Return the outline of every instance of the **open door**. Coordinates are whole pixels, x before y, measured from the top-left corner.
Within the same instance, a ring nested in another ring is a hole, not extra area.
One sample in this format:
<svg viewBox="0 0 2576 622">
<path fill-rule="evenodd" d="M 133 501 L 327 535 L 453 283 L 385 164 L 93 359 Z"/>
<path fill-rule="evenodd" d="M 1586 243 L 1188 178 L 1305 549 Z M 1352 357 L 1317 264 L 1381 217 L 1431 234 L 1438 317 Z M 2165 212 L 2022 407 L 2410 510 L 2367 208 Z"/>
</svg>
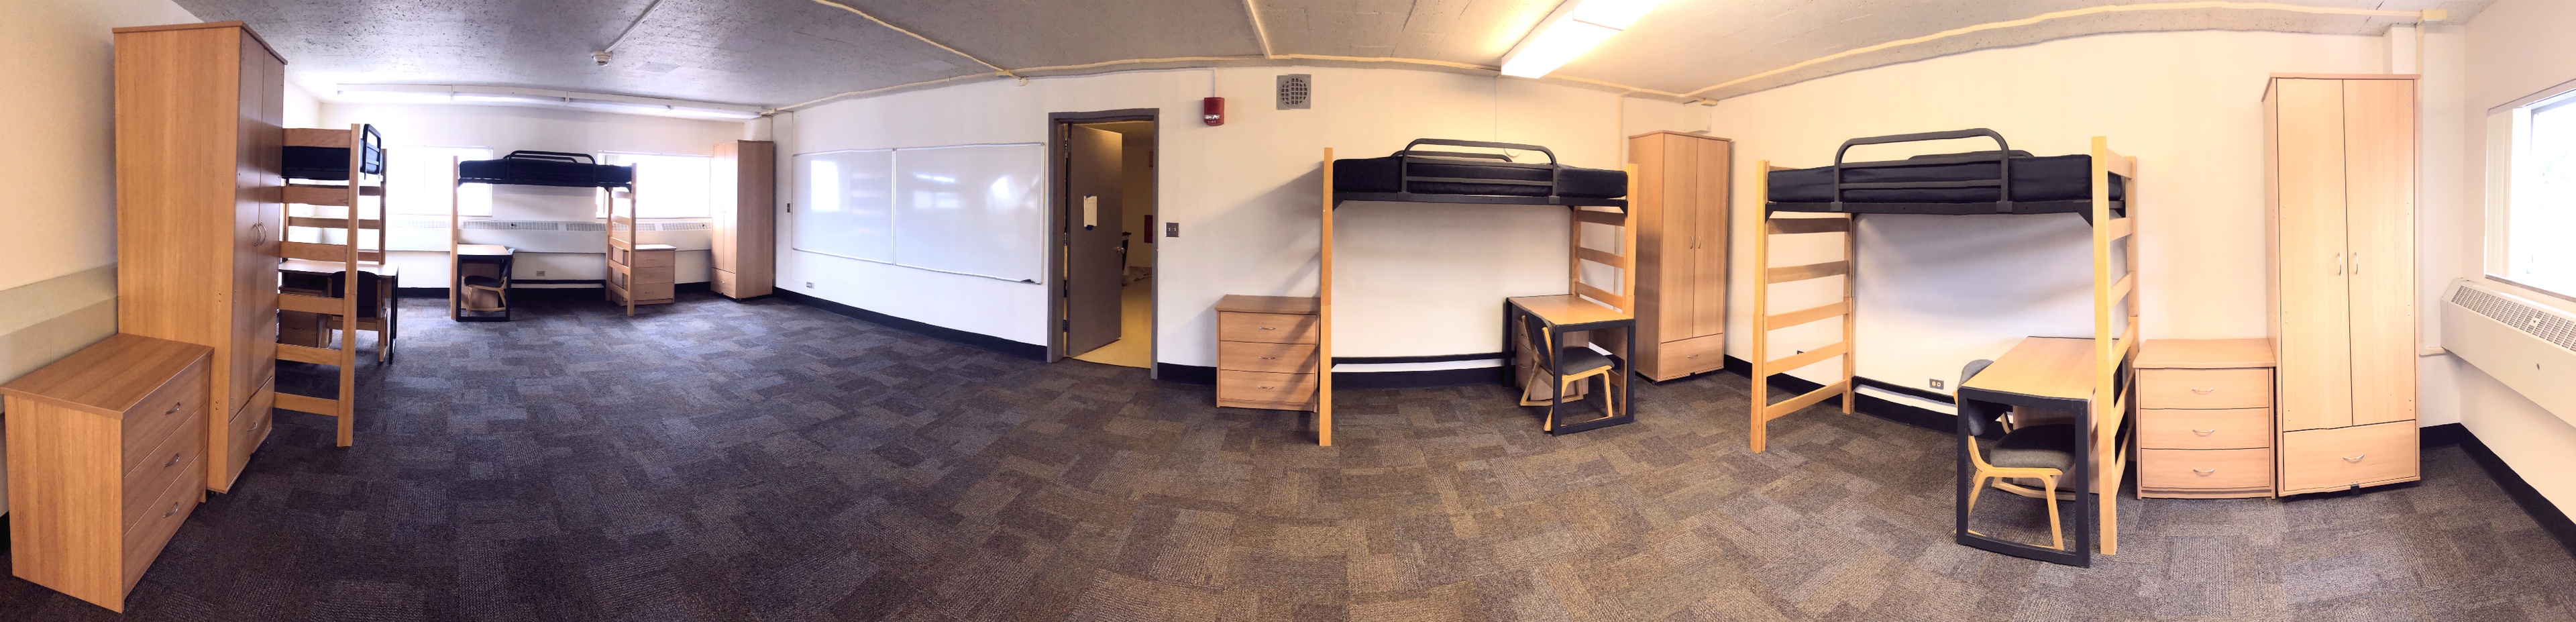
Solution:
<svg viewBox="0 0 2576 622">
<path fill-rule="evenodd" d="M 1084 125 L 1064 124 L 1066 153 L 1063 172 L 1065 195 L 1059 204 L 1064 206 L 1062 238 L 1064 315 L 1062 323 L 1065 355 L 1086 353 L 1122 338 L 1122 277 L 1127 263 L 1121 249 L 1123 214 L 1121 208 L 1123 151 L 1121 134 Z"/>
</svg>

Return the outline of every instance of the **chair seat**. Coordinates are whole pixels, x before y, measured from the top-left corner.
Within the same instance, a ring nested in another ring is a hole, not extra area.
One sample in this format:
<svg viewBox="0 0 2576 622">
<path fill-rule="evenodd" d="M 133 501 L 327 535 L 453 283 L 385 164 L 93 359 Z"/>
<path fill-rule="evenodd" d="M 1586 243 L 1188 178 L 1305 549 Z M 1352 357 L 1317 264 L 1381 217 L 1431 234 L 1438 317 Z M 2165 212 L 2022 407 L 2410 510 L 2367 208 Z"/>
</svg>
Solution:
<svg viewBox="0 0 2576 622">
<path fill-rule="evenodd" d="M 1593 370 L 1612 367 L 1613 363 L 1608 357 L 1587 347 L 1568 347 L 1561 350 L 1557 359 L 1559 376 L 1570 376 Z"/>
<path fill-rule="evenodd" d="M 2005 435 L 1987 454 L 1989 464 L 2002 468 L 2043 468 L 2069 471 L 2073 465 L 2072 448 L 2076 440 L 2076 426 L 2072 424 L 2051 424 L 2023 427 Z"/>
<path fill-rule="evenodd" d="M 463 281 L 464 285 L 470 287 L 480 287 L 499 288 L 503 286 L 502 280 L 496 277 L 473 275 L 464 277 Z"/>
</svg>

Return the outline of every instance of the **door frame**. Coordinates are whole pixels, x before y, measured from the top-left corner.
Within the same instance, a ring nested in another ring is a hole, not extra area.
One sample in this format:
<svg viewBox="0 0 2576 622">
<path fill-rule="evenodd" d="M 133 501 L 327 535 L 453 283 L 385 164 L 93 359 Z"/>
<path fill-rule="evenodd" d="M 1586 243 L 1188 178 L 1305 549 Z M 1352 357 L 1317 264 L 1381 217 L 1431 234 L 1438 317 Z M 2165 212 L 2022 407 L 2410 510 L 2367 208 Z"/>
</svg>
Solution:
<svg viewBox="0 0 2576 622">
<path fill-rule="evenodd" d="M 1048 114 L 1046 175 L 1048 192 L 1047 233 L 1049 237 L 1045 283 L 1048 293 L 1046 361 L 1052 364 L 1066 358 L 1064 317 L 1067 294 L 1062 276 L 1066 268 L 1065 246 L 1069 243 L 1067 185 L 1062 173 L 1069 158 L 1066 129 L 1067 125 L 1128 121 L 1144 121 L 1156 124 L 1152 148 L 1159 164 L 1159 146 L 1164 128 L 1160 126 L 1158 108 L 1132 108 L 1085 112 L 1054 112 Z M 1157 255 L 1149 308 L 1149 359 L 1147 369 L 1150 378 L 1158 378 L 1159 366 L 1159 302 L 1162 293 L 1161 264 Z M 1157 223 L 1161 222 L 1159 165 L 1151 170 L 1157 190 Z M 1142 243 L 1148 253 L 1158 253 L 1158 243 Z M 1130 245 L 1131 253 L 1140 245 Z M 1148 238 L 1156 232 L 1146 231 Z"/>
</svg>

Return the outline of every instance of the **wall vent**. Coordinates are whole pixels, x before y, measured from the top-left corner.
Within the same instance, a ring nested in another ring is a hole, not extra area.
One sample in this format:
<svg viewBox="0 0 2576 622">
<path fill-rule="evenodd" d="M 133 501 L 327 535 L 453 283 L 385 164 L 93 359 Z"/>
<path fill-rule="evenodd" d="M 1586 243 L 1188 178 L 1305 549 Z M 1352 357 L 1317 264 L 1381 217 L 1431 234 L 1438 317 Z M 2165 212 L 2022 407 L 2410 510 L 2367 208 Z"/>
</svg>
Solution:
<svg viewBox="0 0 2576 622">
<path fill-rule="evenodd" d="M 2489 293 L 2479 287 L 2458 287 L 2454 293 L 2450 302 L 2533 336 L 2572 351 L 2576 351 L 2576 322 L 2560 315 L 2543 312 L 2525 303 L 2506 299 Z"/>
<path fill-rule="evenodd" d="M 546 221 L 469 220 L 459 223 L 460 229 L 476 230 L 552 231 L 561 229 L 561 223 Z"/>
<path fill-rule="evenodd" d="M 1277 76 L 1276 102 L 1278 110 L 1310 109 L 1312 95 L 1311 74 L 1283 74 Z"/>
<path fill-rule="evenodd" d="M 2440 314 L 2442 348 L 2567 422 L 2576 425 L 2576 384 L 2567 381 L 2576 371 L 2576 315 L 2514 294 L 2460 278 L 2455 281 Z"/>
</svg>

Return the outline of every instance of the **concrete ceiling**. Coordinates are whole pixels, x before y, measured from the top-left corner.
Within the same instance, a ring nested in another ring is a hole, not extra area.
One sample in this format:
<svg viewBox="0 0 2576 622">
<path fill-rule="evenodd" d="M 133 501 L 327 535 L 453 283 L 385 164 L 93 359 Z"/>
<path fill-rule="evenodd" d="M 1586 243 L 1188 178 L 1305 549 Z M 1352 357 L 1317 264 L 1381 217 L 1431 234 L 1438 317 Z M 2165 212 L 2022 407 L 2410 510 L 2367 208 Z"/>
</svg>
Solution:
<svg viewBox="0 0 2576 622">
<path fill-rule="evenodd" d="M 838 94 L 994 73 L 987 63 L 1025 75 L 1101 72 L 1152 66 L 1274 64 L 1394 58 L 1490 67 L 1558 4 L 1557 0 L 1254 0 L 1273 55 L 1331 57 L 1266 60 L 1244 0 L 658 0 L 343 0 L 175 0 L 204 20 L 246 20 L 285 55 L 305 85 L 402 83 L 516 86 L 768 106 L 790 104 Z M 2171 3 L 2180 0 L 1666 0 L 1639 24 L 1556 74 L 1648 90 L 1720 98 L 1857 69 L 1981 49 L 2101 33 L 2212 29 L 2371 34 L 2407 20 L 2223 7 L 2103 13 L 2002 28 L 1850 56 L 1751 79 L 1746 78 L 1843 51 L 1964 27 L 2096 6 Z M 2468 21 L 2491 0 L 2271 0 L 2278 4 L 2382 10 L 2446 9 L 2453 23 Z M 595 67 L 588 54 L 616 39 L 632 23 L 611 64 Z M 946 50 L 847 10 L 855 9 L 955 50 Z M 1066 67 L 1137 59 L 1184 59 L 1159 63 Z"/>
</svg>

